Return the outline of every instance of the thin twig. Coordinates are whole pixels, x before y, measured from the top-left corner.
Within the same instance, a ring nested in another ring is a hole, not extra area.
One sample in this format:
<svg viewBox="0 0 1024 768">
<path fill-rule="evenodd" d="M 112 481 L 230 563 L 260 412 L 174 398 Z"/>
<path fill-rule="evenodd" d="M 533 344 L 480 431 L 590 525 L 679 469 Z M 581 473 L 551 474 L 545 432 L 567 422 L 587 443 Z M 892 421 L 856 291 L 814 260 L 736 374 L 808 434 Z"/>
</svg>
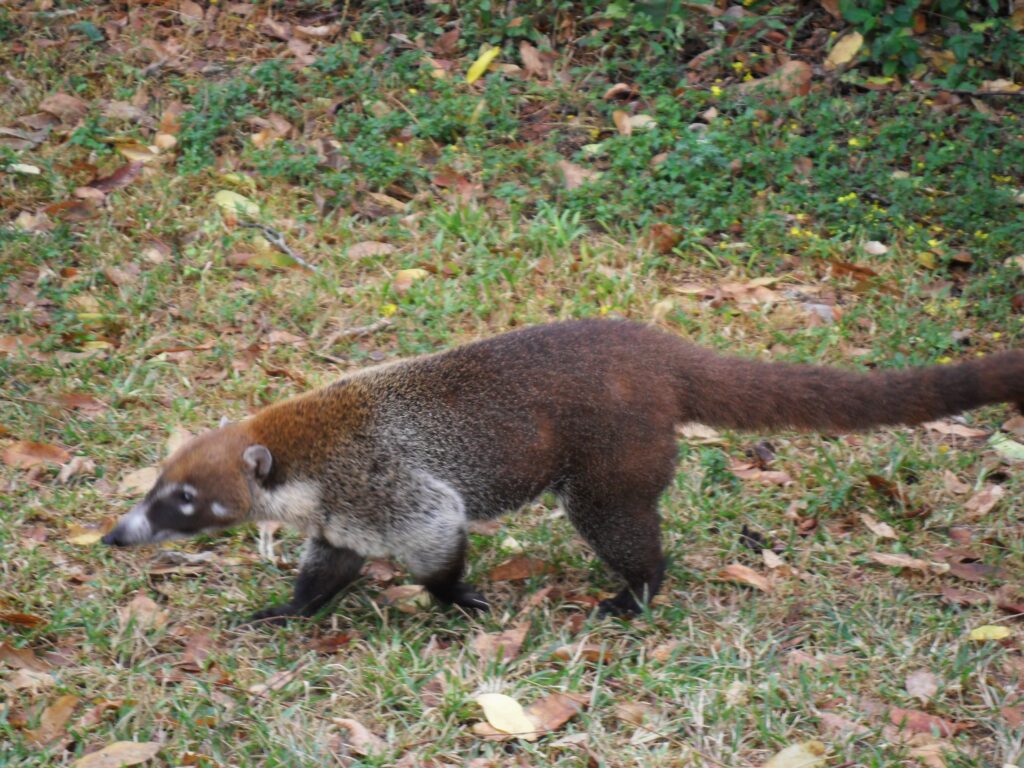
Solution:
<svg viewBox="0 0 1024 768">
<path fill-rule="evenodd" d="M 393 322 L 388 318 L 381 318 L 369 324 L 343 329 L 334 334 L 330 337 L 332 342 L 345 338 L 355 338 L 373 334 L 390 326 Z"/>
<path fill-rule="evenodd" d="M 262 223 L 246 221 L 240 221 L 239 226 L 257 229 L 261 231 L 265 239 L 276 248 L 301 266 L 315 273 L 319 273 L 319 268 L 308 262 L 297 254 L 294 251 L 286 242 L 283 235 L 276 230 Z"/>
</svg>

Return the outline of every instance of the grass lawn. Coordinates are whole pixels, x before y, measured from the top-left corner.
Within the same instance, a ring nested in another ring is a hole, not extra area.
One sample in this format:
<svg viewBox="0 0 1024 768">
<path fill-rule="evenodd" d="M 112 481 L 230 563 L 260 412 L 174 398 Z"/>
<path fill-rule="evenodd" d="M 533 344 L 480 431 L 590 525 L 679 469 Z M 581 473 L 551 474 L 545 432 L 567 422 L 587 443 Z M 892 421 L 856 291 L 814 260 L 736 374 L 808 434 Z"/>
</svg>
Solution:
<svg viewBox="0 0 1024 768">
<path fill-rule="evenodd" d="M 814 65 L 808 94 L 783 96 L 745 91 L 739 83 L 771 75 L 780 60 L 756 45 L 712 55 L 707 72 L 684 56 L 603 39 L 554 3 L 547 38 L 514 25 L 492 40 L 486 18 L 424 3 L 413 17 L 403 4 L 290 5 L 268 18 L 265 4 L 168 4 L 0 10 L 0 200 L 0 766 L 68 765 L 115 741 L 159 743 L 152 765 L 243 766 L 759 766 L 785 747 L 820 740 L 829 766 L 1024 766 L 1024 477 L 1019 459 L 1024 422 L 999 406 L 920 428 L 835 436 L 685 431 L 676 481 L 663 500 L 665 540 L 674 565 L 652 610 L 629 622 L 593 616 L 596 600 L 619 588 L 548 497 L 473 534 L 469 575 L 495 607 L 482 619 L 428 605 L 398 588 L 408 581 L 399 564 L 372 563 L 362 581 L 319 619 L 276 629 L 238 626 L 247 613 L 288 596 L 301 539 L 282 529 L 268 558 L 251 527 L 155 549 L 112 551 L 95 540 L 128 507 L 173 442 L 371 364 L 437 350 L 523 325 L 576 317 L 628 317 L 714 348 L 769 359 L 877 368 L 947 362 L 1024 345 L 1024 101 L 878 83 L 863 87 Z M 476 696 L 500 692 L 526 704 L 560 693 L 576 696 L 579 714 L 536 740 L 487 738 Z M 842 27 L 820 10 L 791 30 L 793 57 L 816 28 Z M 465 75 L 486 42 L 504 44 L 488 73 L 470 85 Z M 1010 630 L 1000 639 L 971 639 L 985 625 Z"/>
</svg>

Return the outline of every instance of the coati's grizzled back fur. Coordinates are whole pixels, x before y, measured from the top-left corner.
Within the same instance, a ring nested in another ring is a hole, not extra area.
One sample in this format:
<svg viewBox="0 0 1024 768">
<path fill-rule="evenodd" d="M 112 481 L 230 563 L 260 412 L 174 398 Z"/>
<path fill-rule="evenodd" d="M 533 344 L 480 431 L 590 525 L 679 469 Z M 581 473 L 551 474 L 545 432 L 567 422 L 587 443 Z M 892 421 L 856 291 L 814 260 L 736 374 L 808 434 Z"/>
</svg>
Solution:
<svg viewBox="0 0 1024 768">
<path fill-rule="evenodd" d="M 658 591 L 664 568 L 656 503 L 675 473 L 676 425 L 691 421 L 739 429 L 795 428 L 846 432 L 886 424 L 912 424 L 995 402 L 1024 403 L 1024 351 L 1011 351 L 955 365 L 863 374 L 819 366 L 771 363 L 721 355 L 644 326 L 621 321 L 577 321 L 527 328 L 433 355 L 361 371 L 323 389 L 271 406 L 249 419 L 203 435 L 172 458 L 158 484 L 108 538 L 108 543 L 137 543 L 187 531 L 219 527 L 244 519 L 283 519 L 306 530 L 310 538 L 292 602 L 260 613 L 262 618 L 315 611 L 357 575 L 363 556 L 397 555 L 439 599 L 472 608 L 486 607 L 485 599 L 461 581 L 468 519 L 491 517 L 524 504 L 548 488 L 559 495 L 573 524 L 601 557 L 628 582 L 626 588 L 604 608 L 627 613 Z M 233 488 L 230 499 L 216 498 L 223 488 Z"/>
</svg>

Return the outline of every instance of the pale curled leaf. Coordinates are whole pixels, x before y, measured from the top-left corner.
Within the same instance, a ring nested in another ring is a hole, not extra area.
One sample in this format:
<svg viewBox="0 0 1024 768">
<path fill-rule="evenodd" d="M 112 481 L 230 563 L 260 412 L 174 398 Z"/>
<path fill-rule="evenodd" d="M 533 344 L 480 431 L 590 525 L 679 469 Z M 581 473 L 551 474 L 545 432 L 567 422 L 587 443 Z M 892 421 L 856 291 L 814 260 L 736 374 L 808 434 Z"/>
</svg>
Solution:
<svg viewBox="0 0 1024 768">
<path fill-rule="evenodd" d="M 827 751 L 825 746 L 821 741 L 814 740 L 792 745 L 780 751 L 764 764 L 762 768 L 816 768 L 827 763 Z"/>
<path fill-rule="evenodd" d="M 991 484 L 986 484 L 984 488 L 972 497 L 965 503 L 964 507 L 969 519 L 976 520 L 981 518 L 988 514 L 998 504 L 1000 500 L 1005 494 L 1005 490 L 1003 486 Z"/>
<path fill-rule="evenodd" d="M 971 630 L 969 636 L 972 641 L 987 641 L 1000 640 L 1008 638 L 1013 634 L 1011 628 L 1001 625 L 983 625 Z"/>
<path fill-rule="evenodd" d="M 861 513 L 860 517 L 865 526 L 874 534 L 881 538 L 896 539 L 897 535 L 893 528 L 888 524 L 875 518 L 867 513 Z"/>
<path fill-rule="evenodd" d="M 528 740 L 535 740 L 538 735 L 538 726 L 526 714 L 522 706 L 514 699 L 504 694 L 496 693 L 485 693 L 476 697 L 476 701 L 482 709 L 487 722 L 494 728 L 502 733 L 520 736 Z"/>
<path fill-rule="evenodd" d="M 824 66 L 826 70 L 834 70 L 852 61 L 863 45 L 864 37 L 858 32 L 854 31 L 848 33 L 838 40 L 829 53 L 825 61 Z"/>
<path fill-rule="evenodd" d="M 905 684 L 906 689 L 909 694 L 919 699 L 922 703 L 926 703 L 936 695 L 938 691 L 938 679 L 936 675 L 928 670 L 924 669 L 919 669 L 909 674 L 906 679 Z"/>
<path fill-rule="evenodd" d="M 140 742 L 120 741 L 111 744 L 98 751 L 84 756 L 73 763 L 72 768 L 120 768 L 144 763 L 157 755 L 161 748 L 161 744 L 154 742 Z"/>
<path fill-rule="evenodd" d="M 231 190 L 220 190 L 214 196 L 214 201 L 228 217 L 235 217 L 241 215 L 252 217 L 258 216 L 260 212 L 259 205 L 251 200 L 240 194 Z"/>
</svg>

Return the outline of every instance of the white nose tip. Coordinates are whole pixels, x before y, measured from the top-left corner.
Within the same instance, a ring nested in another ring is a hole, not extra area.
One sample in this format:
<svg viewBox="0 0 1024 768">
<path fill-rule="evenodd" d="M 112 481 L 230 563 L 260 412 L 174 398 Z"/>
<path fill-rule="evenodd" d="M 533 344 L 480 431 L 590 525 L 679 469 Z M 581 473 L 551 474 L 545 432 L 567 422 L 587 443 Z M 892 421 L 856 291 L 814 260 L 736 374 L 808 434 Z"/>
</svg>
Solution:
<svg viewBox="0 0 1024 768">
<path fill-rule="evenodd" d="M 146 543 L 153 539 L 153 531 L 152 526 L 147 516 L 147 507 L 144 502 L 136 505 L 119 521 L 115 528 L 109 535 L 114 538 L 121 544 L 128 545 Z"/>
</svg>

